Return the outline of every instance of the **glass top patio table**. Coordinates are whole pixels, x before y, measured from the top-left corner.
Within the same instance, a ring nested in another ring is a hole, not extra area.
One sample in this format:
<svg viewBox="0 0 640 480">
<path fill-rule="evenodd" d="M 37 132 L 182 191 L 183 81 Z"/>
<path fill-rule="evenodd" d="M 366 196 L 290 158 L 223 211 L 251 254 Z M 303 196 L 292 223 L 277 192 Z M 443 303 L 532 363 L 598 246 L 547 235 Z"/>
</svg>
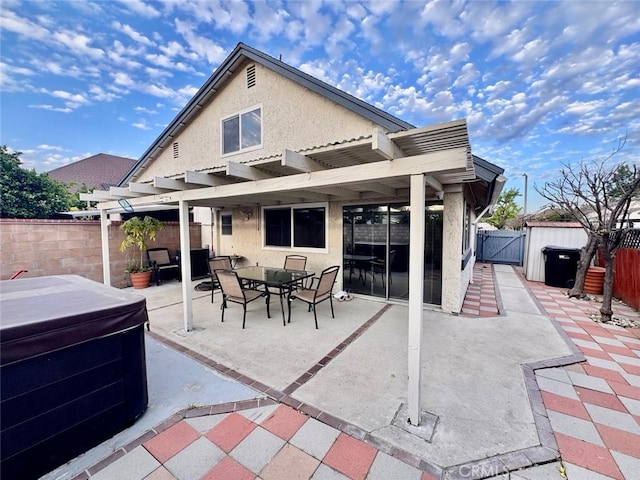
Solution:
<svg viewBox="0 0 640 480">
<path fill-rule="evenodd" d="M 271 287 L 278 289 L 283 319 L 283 325 L 286 325 L 283 301 L 283 295 L 290 291 L 293 284 L 301 280 L 314 276 L 316 273 L 309 271 L 303 271 L 291 270 L 277 267 L 257 266 L 241 267 L 236 269 L 238 276 L 241 279 Z"/>
</svg>

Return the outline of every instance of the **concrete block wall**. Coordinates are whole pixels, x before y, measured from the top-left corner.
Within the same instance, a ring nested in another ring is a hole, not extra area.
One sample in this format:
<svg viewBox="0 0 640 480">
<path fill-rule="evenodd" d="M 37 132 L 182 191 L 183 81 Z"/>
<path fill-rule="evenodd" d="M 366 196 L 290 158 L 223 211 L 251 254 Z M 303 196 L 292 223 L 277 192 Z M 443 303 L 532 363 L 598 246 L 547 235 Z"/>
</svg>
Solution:
<svg viewBox="0 0 640 480">
<path fill-rule="evenodd" d="M 19 270 L 29 270 L 19 278 L 67 274 L 75 274 L 103 283 L 102 252 L 100 222 L 87 220 L 44 220 L 0 219 L 0 280 L 9 279 L 13 273 Z M 124 234 L 120 231 L 120 222 L 114 222 L 108 228 L 110 255 L 112 286 L 120 288 L 129 286 L 128 275 L 123 272 L 126 263 L 134 254 L 133 250 L 122 253 L 118 250 Z M 158 235 L 154 246 L 161 246 L 169 248 L 172 256 L 179 247 L 179 222 L 165 222 L 165 227 Z M 200 247 L 200 224 L 190 224 L 190 239 L 193 247 Z"/>
</svg>

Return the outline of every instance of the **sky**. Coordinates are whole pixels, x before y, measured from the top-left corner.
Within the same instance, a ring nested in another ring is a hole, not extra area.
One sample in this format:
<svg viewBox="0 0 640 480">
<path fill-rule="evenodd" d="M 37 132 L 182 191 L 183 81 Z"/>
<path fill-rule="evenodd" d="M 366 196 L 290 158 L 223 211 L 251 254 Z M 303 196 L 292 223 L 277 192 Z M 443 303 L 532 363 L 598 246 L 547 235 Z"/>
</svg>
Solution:
<svg viewBox="0 0 640 480">
<path fill-rule="evenodd" d="M 526 178 L 527 184 L 528 213 L 547 204 L 534 190 L 555 179 L 563 166 L 607 157 L 625 137 L 625 145 L 613 160 L 640 164 L 640 2 L 634 1 L 403 1 L 183 1 L 179 0 L 27 1 L 2 0 L 0 7 L 0 144 L 22 153 L 23 166 L 42 173 L 101 152 L 138 159 L 239 42 L 243 42 L 419 127 L 466 118 L 473 153 L 506 169 L 507 188 L 517 188 L 522 195 L 516 201 L 523 207 Z"/>
</svg>

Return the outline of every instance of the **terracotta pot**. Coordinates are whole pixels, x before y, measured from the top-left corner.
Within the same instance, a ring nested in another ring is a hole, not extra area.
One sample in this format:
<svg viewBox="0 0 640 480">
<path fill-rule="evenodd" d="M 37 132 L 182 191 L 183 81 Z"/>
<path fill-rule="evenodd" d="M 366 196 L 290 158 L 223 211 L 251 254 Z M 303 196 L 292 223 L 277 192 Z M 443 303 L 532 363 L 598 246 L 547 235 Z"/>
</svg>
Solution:
<svg viewBox="0 0 640 480">
<path fill-rule="evenodd" d="M 144 271 L 146 272 L 132 273 L 130 274 L 130 278 L 134 289 L 140 289 L 147 288 L 150 283 L 152 272 L 150 271 Z"/>
<path fill-rule="evenodd" d="M 596 266 L 592 266 L 588 268 L 585 278 L 584 292 L 591 294 L 600 295 L 603 293 L 603 289 L 605 273 L 605 268 Z"/>
</svg>

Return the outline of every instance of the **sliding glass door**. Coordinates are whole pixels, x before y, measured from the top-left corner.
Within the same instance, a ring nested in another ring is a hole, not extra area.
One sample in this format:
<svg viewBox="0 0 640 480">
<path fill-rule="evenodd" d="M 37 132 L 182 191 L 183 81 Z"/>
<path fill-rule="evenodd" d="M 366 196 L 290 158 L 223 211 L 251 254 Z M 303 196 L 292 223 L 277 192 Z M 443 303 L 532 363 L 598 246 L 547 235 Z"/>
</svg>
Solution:
<svg viewBox="0 0 640 480">
<path fill-rule="evenodd" d="M 408 299 L 409 289 L 409 236 L 410 218 L 409 205 L 402 203 L 395 204 L 376 204 L 349 206 L 343 208 L 343 231 L 344 239 L 343 264 L 344 288 L 350 291 L 384 298 L 399 299 Z M 425 303 L 441 304 L 442 208 L 442 204 L 427 204 L 425 211 L 427 224 L 425 232 L 426 236 L 425 253 Z"/>
</svg>

